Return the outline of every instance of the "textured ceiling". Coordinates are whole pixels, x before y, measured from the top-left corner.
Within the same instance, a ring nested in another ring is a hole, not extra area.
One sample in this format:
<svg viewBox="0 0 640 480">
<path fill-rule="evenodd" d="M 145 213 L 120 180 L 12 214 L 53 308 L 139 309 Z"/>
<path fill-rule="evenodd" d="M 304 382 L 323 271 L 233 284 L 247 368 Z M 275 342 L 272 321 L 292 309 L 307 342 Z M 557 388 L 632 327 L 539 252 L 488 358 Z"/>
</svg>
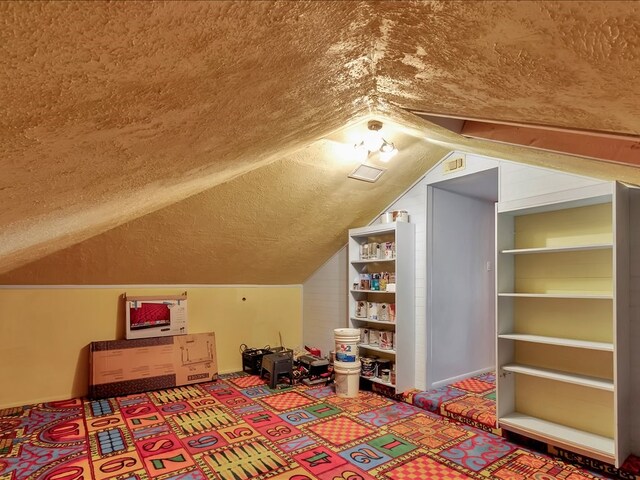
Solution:
<svg viewBox="0 0 640 480">
<path fill-rule="evenodd" d="M 462 139 L 407 113 L 403 109 L 639 135 L 640 131 L 640 4 L 633 2 L 322 2 L 4 2 L 0 3 L 0 206 L 0 283 L 300 283 L 345 242 L 346 229 L 368 221 L 452 148 L 460 148 L 602 177 L 640 183 L 638 169 Z M 340 162 L 338 140 L 346 139 L 370 117 L 380 118 L 403 150 L 376 185 L 345 179 L 354 164 Z"/>
</svg>

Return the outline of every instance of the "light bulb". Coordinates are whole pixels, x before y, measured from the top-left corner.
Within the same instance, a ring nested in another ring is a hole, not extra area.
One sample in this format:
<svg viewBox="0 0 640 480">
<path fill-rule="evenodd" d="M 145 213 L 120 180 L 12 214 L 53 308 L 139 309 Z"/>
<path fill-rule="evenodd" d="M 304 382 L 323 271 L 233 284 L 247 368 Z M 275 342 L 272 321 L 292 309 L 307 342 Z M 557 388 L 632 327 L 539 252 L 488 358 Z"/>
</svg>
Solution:
<svg viewBox="0 0 640 480">
<path fill-rule="evenodd" d="M 380 152 L 380 159 L 381 161 L 386 163 L 398 153 L 398 150 L 392 146 L 392 150 L 385 151 L 381 149 Z"/>
<path fill-rule="evenodd" d="M 380 130 L 368 130 L 364 138 L 364 143 L 369 152 L 375 152 L 380 149 L 384 142 Z"/>
<path fill-rule="evenodd" d="M 354 145 L 355 154 L 355 158 L 361 163 L 364 163 L 367 159 L 369 155 L 369 151 L 366 146 L 364 142 L 360 142 L 359 144 Z"/>
<path fill-rule="evenodd" d="M 380 152 L 385 153 L 391 152 L 396 149 L 395 148 L 394 144 L 383 139 L 383 142 L 381 146 L 380 147 Z"/>
</svg>

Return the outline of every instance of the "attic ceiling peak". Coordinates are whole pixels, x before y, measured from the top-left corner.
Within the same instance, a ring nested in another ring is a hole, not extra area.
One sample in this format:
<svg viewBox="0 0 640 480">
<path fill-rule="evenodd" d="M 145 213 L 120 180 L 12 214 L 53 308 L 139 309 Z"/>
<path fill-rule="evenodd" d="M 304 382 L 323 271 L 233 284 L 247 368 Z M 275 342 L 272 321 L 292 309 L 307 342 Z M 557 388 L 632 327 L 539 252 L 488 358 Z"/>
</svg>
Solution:
<svg viewBox="0 0 640 480">
<path fill-rule="evenodd" d="M 224 191 L 224 205 L 232 195 L 226 187 L 255 188 L 256 175 L 271 172 L 274 188 L 260 190 L 260 198 L 244 208 L 260 210 L 262 204 L 287 205 L 288 177 L 295 173 L 315 184 L 322 184 L 292 167 L 317 163 L 326 176 L 331 154 L 321 140 L 369 115 L 381 115 L 417 133 L 434 127 L 406 114 L 406 110 L 435 112 L 633 134 L 640 133 L 639 85 L 635 77 L 640 68 L 638 49 L 640 6 L 634 2 L 585 1 L 475 2 L 375 2 L 371 1 L 265 2 L 71 2 L 0 2 L 0 89 L 7 93 L 0 108 L 0 206 L 0 230 L 4 246 L 0 254 L 0 272 L 6 272 L 94 238 L 106 243 L 109 231 L 127 231 L 150 218 L 163 218 L 165 209 Z M 355 221 L 388 199 L 387 194 L 402 191 L 399 182 L 412 183 L 430 163 L 455 146 L 483 147 L 433 130 L 447 139 L 439 146 L 424 146 L 406 172 L 384 185 L 385 193 L 361 193 L 344 213 Z M 325 227 L 332 240 L 323 244 L 326 258 L 345 226 Z M 300 234 L 300 244 L 313 245 L 311 219 L 300 220 L 310 233 Z M 330 197 L 346 194 L 337 175 L 333 180 Z M 247 254 L 230 240 L 227 257 Z M 316 198 L 300 196 L 298 203 L 313 205 Z M 305 278 L 313 262 L 308 263 L 296 278 Z M 586 161 L 585 174 L 598 170 Z M 307 156 L 310 151 L 323 157 L 311 160 Z M 237 217 L 253 220 L 248 211 Z"/>
</svg>

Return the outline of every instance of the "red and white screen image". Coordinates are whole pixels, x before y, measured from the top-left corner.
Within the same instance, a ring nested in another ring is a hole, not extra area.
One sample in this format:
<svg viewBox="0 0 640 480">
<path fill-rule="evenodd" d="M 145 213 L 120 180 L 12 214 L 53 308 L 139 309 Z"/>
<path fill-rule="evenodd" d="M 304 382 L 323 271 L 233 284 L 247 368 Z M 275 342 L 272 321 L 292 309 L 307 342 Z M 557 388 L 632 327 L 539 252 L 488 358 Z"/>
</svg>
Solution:
<svg viewBox="0 0 640 480">
<path fill-rule="evenodd" d="M 136 329 L 159 326 L 170 325 L 170 310 L 167 304 L 155 303 L 139 303 L 134 307 L 130 307 L 130 329 Z"/>
</svg>

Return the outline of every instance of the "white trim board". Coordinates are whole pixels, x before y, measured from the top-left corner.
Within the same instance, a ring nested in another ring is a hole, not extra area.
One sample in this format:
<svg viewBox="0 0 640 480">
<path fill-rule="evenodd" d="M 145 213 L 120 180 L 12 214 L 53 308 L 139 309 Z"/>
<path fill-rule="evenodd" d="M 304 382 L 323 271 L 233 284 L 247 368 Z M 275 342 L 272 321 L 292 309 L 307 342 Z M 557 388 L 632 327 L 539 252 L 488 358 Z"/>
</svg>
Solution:
<svg viewBox="0 0 640 480">
<path fill-rule="evenodd" d="M 133 284 L 103 285 L 72 285 L 62 284 L 60 285 L 0 285 L 0 290 L 37 289 L 130 289 L 168 289 L 175 288 L 179 289 L 190 288 L 262 288 L 302 288 L 303 284 L 264 285 L 254 284 L 145 284 L 141 285 Z"/>
</svg>

